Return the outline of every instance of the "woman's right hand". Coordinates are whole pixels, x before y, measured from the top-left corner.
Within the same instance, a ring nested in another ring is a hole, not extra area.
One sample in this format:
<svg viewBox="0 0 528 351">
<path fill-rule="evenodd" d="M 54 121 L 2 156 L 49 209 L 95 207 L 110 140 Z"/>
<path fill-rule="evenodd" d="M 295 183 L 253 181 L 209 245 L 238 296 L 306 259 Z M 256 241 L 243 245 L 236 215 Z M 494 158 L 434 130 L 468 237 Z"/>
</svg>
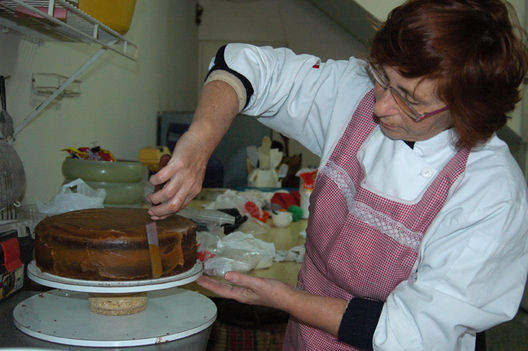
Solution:
<svg viewBox="0 0 528 351">
<path fill-rule="evenodd" d="M 155 186 L 163 184 L 163 188 L 147 196 L 147 200 L 155 205 L 147 211 L 153 220 L 161 219 L 184 208 L 201 190 L 207 164 L 210 156 L 227 131 L 238 112 L 238 98 L 236 93 L 230 85 L 222 81 L 212 81 L 204 86 L 200 98 L 193 120 L 187 132 L 180 137 L 174 149 L 173 154 L 167 165 L 160 170 L 148 180 Z"/>
<path fill-rule="evenodd" d="M 147 200 L 154 204 L 148 211 L 152 219 L 161 219 L 185 207 L 201 190 L 207 164 L 210 155 L 207 149 L 203 147 L 203 143 L 199 135 L 194 134 L 192 131 L 188 131 L 180 137 L 174 149 L 172 156 L 167 165 L 160 169 L 157 173 L 150 177 L 149 182 L 155 186 L 164 185 L 161 189 L 148 195 Z"/>
</svg>

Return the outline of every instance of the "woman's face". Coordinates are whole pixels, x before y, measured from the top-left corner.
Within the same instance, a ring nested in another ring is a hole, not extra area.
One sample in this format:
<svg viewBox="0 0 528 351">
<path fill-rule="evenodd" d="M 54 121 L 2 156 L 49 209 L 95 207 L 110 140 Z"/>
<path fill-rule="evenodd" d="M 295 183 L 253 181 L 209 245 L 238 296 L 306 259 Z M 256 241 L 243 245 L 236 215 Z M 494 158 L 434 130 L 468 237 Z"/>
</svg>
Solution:
<svg viewBox="0 0 528 351">
<path fill-rule="evenodd" d="M 386 136 L 392 139 L 398 140 L 415 141 L 426 140 L 447 129 L 452 125 L 449 110 L 438 113 L 417 122 L 403 112 L 394 99 L 390 88 L 386 89 L 375 83 L 375 94 L 376 102 L 374 108 L 374 112 L 379 121 L 381 129 Z M 436 95 L 436 80 L 416 78 L 404 78 L 394 69 L 388 66 L 383 66 L 384 73 L 389 81 L 391 86 L 413 106 L 415 110 L 421 113 L 434 111 L 442 108 L 446 105 Z"/>
</svg>

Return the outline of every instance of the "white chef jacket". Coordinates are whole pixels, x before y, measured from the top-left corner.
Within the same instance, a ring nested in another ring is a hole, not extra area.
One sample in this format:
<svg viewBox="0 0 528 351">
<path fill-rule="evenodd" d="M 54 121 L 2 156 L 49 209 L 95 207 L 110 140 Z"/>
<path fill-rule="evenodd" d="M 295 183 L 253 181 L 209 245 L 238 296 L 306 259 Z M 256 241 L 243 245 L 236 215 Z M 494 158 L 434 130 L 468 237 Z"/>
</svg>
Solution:
<svg viewBox="0 0 528 351">
<path fill-rule="evenodd" d="M 399 284 L 386 300 L 373 339 L 374 350 L 406 351 L 419 350 L 474 350 L 475 333 L 509 320 L 516 314 L 524 288 L 528 269 L 528 193 L 524 177 L 504 142 L 494 135 L 487 143 L 471 150 L 465 172 L 452 187 L 446 203 L 427 231 L 419 249 L 419 257 L 409 279 Z M 242 113 L 260 117 L 262 123 L 298 141 L 321 158 L 321 165 L 325 164 L 345 129 L 361 98 L 373 87 L 364 69 L 364 62 L 355 58 L 347 60 L 321 62 L 319 58 L 309 55 L 296 55 L 290 49 L 252 46 L 244 44 L 228 44 L 223 57 L 229 69 L 239 73 L 249 81 L 254 91 Z M 456 152 L 452 142 L 457 139 L 453 130 L 447 130 L 425 141 L 417 141 L 412 150 L 403 141 L 387 138 L 377 126 L 357 156 L 365 172 L 363 187 L 388 199 L 410 204 L 416 203 L 435 176 Z M 368 150 L 381 150 L 375 155 Z M 368 147 L 375 144 L 381 147 Z"/>
</svg>

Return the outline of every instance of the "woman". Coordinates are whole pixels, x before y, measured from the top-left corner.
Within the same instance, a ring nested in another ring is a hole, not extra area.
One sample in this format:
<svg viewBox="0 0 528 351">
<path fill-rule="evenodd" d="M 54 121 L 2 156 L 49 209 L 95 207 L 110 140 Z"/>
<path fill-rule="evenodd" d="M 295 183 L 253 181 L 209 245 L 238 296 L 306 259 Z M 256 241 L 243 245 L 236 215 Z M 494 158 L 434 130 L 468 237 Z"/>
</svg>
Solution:
<svg viewBox="0 0 528 351">
<path fill-rule="evenodd" d="M 475 334 L 514 317 L 524 288 L 528 263 L 528 206 L 526 182 L 506 146 L 494 133 L 506 123 L 506 115 L 520 98 L 518 88 L 527 70 L 527 50 L 515 34 L 505 4 L 499 0 L 414 0 L 394 9 L 375 36 L 368 63 L 357 59 L 322 62 L 311 55 L 297 55 L 286 49 L 260 48 L 233 43 L 219 50 L 212 66 L 189 132 L 179 141 L 169 165 L 150 179 L 154 185 L 168 181 L 163 190 L 150 195 L 152 203 L 164 203 L 149 210 L 154 220 L 182 208 L 199 192 L 207 159 L 238 112 L 258 116 L 263 123 L 295 139 L 322 157 L 315 188 L 311 196 L 305 257 L 295 289 L 278 281 L 255 278 L 234 272 L 226 273 L 227 285 L 203 276 L 198 283 L 218 294 L 244 303 L 265 305 L 287 311 L 291 316 L 284 344 L 284 350 L 474 350 Z"/>
</svg>

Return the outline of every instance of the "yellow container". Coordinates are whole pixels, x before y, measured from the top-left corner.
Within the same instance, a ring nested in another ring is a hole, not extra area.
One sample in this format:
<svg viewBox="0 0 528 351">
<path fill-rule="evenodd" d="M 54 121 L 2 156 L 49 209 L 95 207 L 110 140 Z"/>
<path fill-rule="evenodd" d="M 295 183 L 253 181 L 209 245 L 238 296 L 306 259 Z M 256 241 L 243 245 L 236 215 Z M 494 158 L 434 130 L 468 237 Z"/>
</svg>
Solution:
<svg viewBox="0 0 528 351">
<path fill-rule="evenodd" d="M 152 172 L 157 172 L 159 169 L 159 164 L 161 157 L 165 154 L 171 155 L 170 150 L 165 146 L 157 146 L 153 147 L 149 147 L 143 148 L 139 150 L 138 158 L 139 162 L 140 162 Z"/>
<path fill-rule="evenodd" d="M 79 0 L 78 3 L 79 9 L 98 20 L 109 27 L 122 34 L 125 34 L 129 29 L 132 19 L 134 11 L 136 0 Z"/>
</svg>

